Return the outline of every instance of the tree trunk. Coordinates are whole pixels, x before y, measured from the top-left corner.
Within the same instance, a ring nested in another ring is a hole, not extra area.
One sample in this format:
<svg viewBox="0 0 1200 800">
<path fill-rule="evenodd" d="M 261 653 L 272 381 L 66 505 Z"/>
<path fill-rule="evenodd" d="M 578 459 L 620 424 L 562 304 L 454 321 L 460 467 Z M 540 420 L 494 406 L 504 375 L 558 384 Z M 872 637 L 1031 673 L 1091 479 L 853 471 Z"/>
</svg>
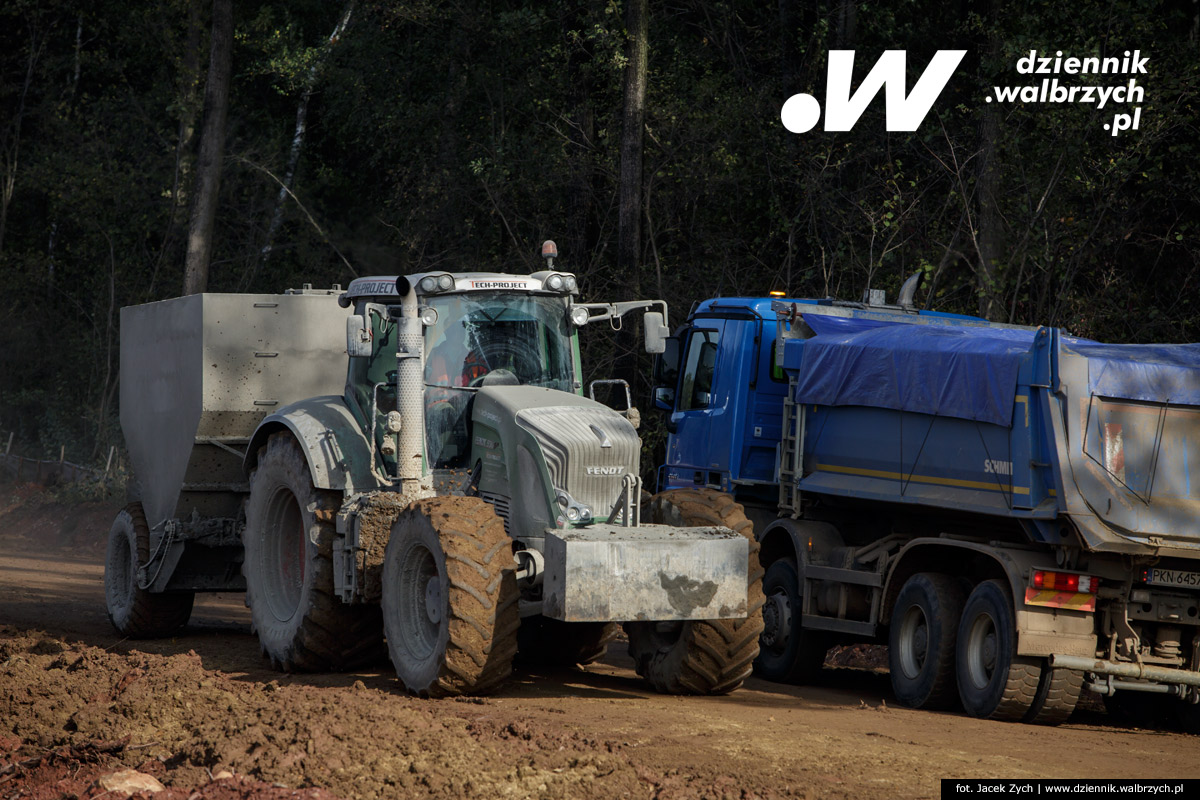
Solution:
<svg viewBox="0 0 1200 800">
<path fill-rule="evenodd" d="M 214 0 L 209 71 L 205 89 L 205 109 L 196 174 L 192 213 L 190 222 L 183 291 L 184 295 L 204 292 L 207 288 L 216 208 L 218 199 L 224 151 L 231 73 L 232 29 L 232 0 Z"/>
<path fill-rule="evenodd" d="M 642 167 L 645 95 L 647 80 L 648 44 L 648 11 L 647 0 L 627 0 L 626 25 L 629 39 L 627 52 L 628 58 L 624 79 L 624 107 L 623 111 L 620 167 L 618 233 L 618 278 L 633 288 L 640 262 L 640 249 L 643 185 Z"/>
<path fill-rule="evenodd" d="M 563 238 L 565 246 L 561 251 L 565 268 L 582 273 L 591 260 L 591 256 L 599 238 L 593 208 L 595 169 L 595 114 L 593 110 L 591 68 L 594 56 L 590 40 L 582 36 L 570 49 L 567 62 L 570 111 L 568 167 L 570 177 L 567 204 L 566 234 Z M 563 38 L 568 41 L 572 30 L 586 31 L 593 17 L 594 0 L 584 0 L 573 5 L 563 19 Z"/>
<path fill-rule="evenodd" d="M 260 262 L 263 266 L 268 262 L 274 245 L 274 240 L 282 224 L 283 208 L 294 183 L 295 175 L 303 148 L 309 102 L 317 82 L 319 71 L 333 46 L 337 43 L 349 22 L 353 12 L 354 0 L 349 0 L 342 16 L 329 37 L 320 58 L 310 68 L 304 92 L 297 108 L 295 129 L 284 176 L 274 207 L 263 246 L 260 251 Z"/>
</svg>

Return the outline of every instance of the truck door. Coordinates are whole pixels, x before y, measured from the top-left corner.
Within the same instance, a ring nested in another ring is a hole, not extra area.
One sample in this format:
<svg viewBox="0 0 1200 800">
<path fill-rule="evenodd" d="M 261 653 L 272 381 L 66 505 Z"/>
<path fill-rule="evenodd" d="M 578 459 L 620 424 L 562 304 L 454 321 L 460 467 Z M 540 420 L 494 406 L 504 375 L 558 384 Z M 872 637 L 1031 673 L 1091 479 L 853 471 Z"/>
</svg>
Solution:
<svg viewBox="0 0 1200 800">
<path fill-rule="evenodd" d="M 726 321 L 722 319 L 703 319 L 685 333 L 679 378 L 671 421 L 674 428 L 667 457 L 671 472 L 676 474 L 671 484 L 688 483 L 702 485 L 721 482 L 721 478 L 710 479 L 709 471 L 717 473 L 728 469 L 728 452 L 723 459 L 717 450 L 728 450 L 728 437 L 713 437 L 714 418 L 720 417 L 725 411 L 728 389 L 719 385 L 717 366 L 720 341 Z"/>
</svg>

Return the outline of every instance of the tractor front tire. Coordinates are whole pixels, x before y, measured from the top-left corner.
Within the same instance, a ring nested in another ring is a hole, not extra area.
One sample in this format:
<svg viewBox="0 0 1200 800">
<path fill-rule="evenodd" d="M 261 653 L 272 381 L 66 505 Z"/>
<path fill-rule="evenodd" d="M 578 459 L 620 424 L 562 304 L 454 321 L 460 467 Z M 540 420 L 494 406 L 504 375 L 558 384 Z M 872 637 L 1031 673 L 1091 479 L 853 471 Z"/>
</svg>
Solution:
<svg viewBox="0 0 1200 800">
<path fill-rule="evenodd" d="M 416 502 L 403 511 L 394 523 L 384 558 L 382 600 L 383 619 L 389 653 L 399 679 L 411 693 L 423 697 L 483 694 L 496 690 L 511 673 L 520 622 L 512 542 L 491 505 L 476 497 L 439 497 Z"/>
<path fill-rule="evenodd" d="M 168 636 L 187 623 L 192 610 L 195 595 L 191 592 L 153 593 L 139 586 L 138 569 L 149 561 L 149 530 L 142 505 L 136 502 L 130 504 L 117 515 L 110 530 L 107 548 L 104 579 L 107 611 L 110 621 L 119 633 L 129 638 L 155 638 Z"/>
<path fill-rule="evenodd" d="M 340 493 L 315 489 L 305 457 L 290 432 L 272 433 L 250 478 L 250 495 L 246 508 L 243 571 L 253 626 L 264 654 L 276 669 L 286 672 L 314 672 L 348 670 L 366 665 L 382 657 L 382 627 L 379 607 L 371 605 L 349 606 L 334 595 L 332 553 L 335 530 L 333 518 L 341 502 Z"/>
<path fill-rule="evenodd" d="M 739 688 L 752 671 L 759 649 L 759 638 L 763 630 L 762 610 L 764 602 L 762 584 L 763 572 L 758 559 L 759 546 L 743 508 L 728 495 L 711 489 L 673 490 L 655 495 L 650 505 L 651 522 L 679 527 L 724 526 L 745 537 L 749 542 L 747 616 L 741 619 L 693 620 L 678 622 L 625 622 L 629 649 L 638 673 L 656 690 L 663 693 L 704 695 L 727 694 Z"/>
</svg>

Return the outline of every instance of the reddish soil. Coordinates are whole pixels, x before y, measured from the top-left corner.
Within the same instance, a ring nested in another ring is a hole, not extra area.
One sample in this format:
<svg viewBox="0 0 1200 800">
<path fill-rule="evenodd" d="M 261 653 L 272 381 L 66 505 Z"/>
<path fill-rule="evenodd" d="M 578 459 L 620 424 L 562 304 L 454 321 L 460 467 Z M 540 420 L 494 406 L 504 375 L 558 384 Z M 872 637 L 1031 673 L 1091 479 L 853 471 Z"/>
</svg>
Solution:
<svg viewBox="0 0 1200 800">
<path fill-rule="evenodd" d="M 957 714 L 922 712 L 893 706 L 879 648 L 854 648 L 832 654 L 820 686 L 794 687 L 754 680 L 728 698 L 683 698 L 654 695 L 636 677 L 620 642 L 602 662 L 584 670 L 517 673 L 502 692 L 489 698 L 425 701 L 404 695 L 386 664 L 356 674 L 286 675 L 272 672 L 259 654 L 240 595 L 199 599 L 190 624 L 173 639 L 134 642 L 118 639 L 105 617 L 102 582 L 104 538 L 117 509 L 106 504 L 60 505 L 26 488 L 0 485 L 0 799 L 121 797 L 100 787 L 100 778 L 128 767 L 153 776 L 167 787 L 154 797 L 172 800 L 226 800 L 230 798 L 608 798 L 821 798 L 938 797 L 941 778 L 987 777 L 1200 778 L 1197 739 L 1182 734 L 1117 727 L 1092 702 L 1062 727 L 1048 728 L 980 721 Z"/>
</svg>

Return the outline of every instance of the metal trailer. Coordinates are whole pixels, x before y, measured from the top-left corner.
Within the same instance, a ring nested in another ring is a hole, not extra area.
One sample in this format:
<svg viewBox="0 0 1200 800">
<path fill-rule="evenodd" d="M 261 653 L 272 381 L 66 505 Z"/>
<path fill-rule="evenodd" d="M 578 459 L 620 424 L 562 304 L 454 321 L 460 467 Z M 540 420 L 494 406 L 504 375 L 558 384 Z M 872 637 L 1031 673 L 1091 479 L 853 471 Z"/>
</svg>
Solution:
<svg viewBox="0 0 1200 800">
<path fill-rule="evenodd" d="M 122 310 L 122 421 L 136 477 L 129 506 L 112 525 L 106 571 L 108 610 L 116 629 L 130 636 L 166 635 L 188 620 L 194 591 L 244 589 L 263 652 L 279 670 L 316 671 L 361 667 L 387 652 L 407 689 L 424 696 L 494 691 L 509 674 L 518 646 L 524 658 L 574 664 L 598 659 L 624 622 L 639 673 L 662 692 L 732 692 L 750 672 L 761 624 L 761 571 L 742 509 L 721 495 L 691 492 L 662 495 L 642 509 L 636 408 L 619 412 L 583 396 L 577 331 L 588 324 L 643 310 L 648 350 L 664 339 L 666 305 L 660 301 L 578 304 L 574 275 L 549 270 L 529 275 L 435 273 L 356 279 L 347 289 L 265 296 L 199 295 Z"/>
<path fill-rule="evenodd" d="M 756 523 L 767 594 L 758 671 L 773 680 L 802 681 L 819 670 L 828 645 L 845 641 L 887 641 L 893 688 L 901 701 L 915 707 L 963 706 L 972 716 L 1053 724 L 1068 718 L 1084 688 L 1103 694 L 1112 711 L 1141 720 L 1170 715 L 1196 730 L 1200 680 L 1200 486 L 1190 482 L 1190 464 L 1200 456 L 1200 346 L 1103 345 L 1072 338 L 1053 328 L 1025 329 L 897 306 L 746 298 L 705 301 L 656 366 L 656 405 L 670 412 L 667 462 L 660 471 L 661 487 L 719 486 L 748 508 Z"/>
</svg>

